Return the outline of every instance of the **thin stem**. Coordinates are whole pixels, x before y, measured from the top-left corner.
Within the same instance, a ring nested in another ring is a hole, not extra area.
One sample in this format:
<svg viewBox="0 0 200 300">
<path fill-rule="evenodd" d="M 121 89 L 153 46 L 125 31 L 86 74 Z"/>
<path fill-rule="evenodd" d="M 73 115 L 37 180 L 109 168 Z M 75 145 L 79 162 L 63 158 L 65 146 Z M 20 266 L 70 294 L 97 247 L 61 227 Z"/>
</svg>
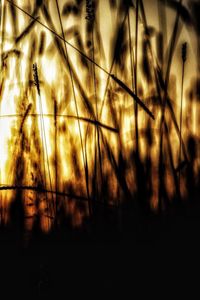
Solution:
<svg viewBox="0 0 200 300">
<path fill-rule="evenodd" d="M 86 162 L 84 152 L 83 141 L 81 129 L 79 117 L 79 113 L 77 101 L 75 92 L 74 81 L 71 68 L 69 61 L 68 54 L 67 46 L 65 42 L 64 44 L 66 56 L 66 60 L 68 67 L 70 75 L 71 83 L 72 87 L 73 95 L 75 106 L 76 113 L 78 120 L 77 119 L 78 125 L 79 133 L 81 145 L 82 155 L 83 163 L 85 172 L 86 190 L 88 198 L 90 200 L 89 193 L 89 189 L 87 180 L 86 167 Z M 60 25 L 62 33 L 62 38 L 64 42 L 65 40 L 64 30 L 63 28 L 60 11 L 58 3 L 58 1 L 56 0 L 56 5 L 59 18 Z M 92 213 L 91 201 L 89 200 L 89 206 L 90 216 Z"/>
<path fill-rule="evenodd" d="M 96 181 L 95 190 L 95 199 L 96 197 L 96 192 L 98 198 L 98 150 L 96 145 L 97 143 L 97 138 L 98 126 L 95 126 L 95 139 L 94 143 L 95 159 L 95 167 L 94 165 L 95 171 L 95 183 Z M 95 109 L 96 119 L 98 122 L 98 116 L 97 99 L 96 81 L 96 75 L 94 66 L 92 63 L 92 71 L 93 81 L 94 89 L 95 105 Z M 94 41 L 94 25 L 93 23 L 92 34 L 92 60 L 95 61 L 94 46 L 95 48 Z M 93 22 L 92 20 L 91 22 Z"/>
<path fill-rule="evenodd" d="M 134 63 L 135 61 L 134 68 L 134 83 L 135 91 L 136 97 L 138 93 L 137 90 L 137 77 L 138 59 L 138 26 L 139 8 L 139 0 L 136 0 L 136 10 L 135 27 L 135 54 Z M 136 144 L 136 154 L 138 157 L 139 153 L 139 143 L 138 138 L 139 140 L 138 131 L 138 105 L 136 101 L 135 104 L 135 108 L 134 106 L 135 116 L 135 126 Z"/>
<path fill-rule="evenodd" d="M 182 114 L 183 98 L 183 91 L 184 79 L 185 67 L 185 63 L 183 60 L 182 67 L 182 72 L 181 89 L 181 97 L 180 114 L 180 138 L 179 153 L 179 157 L 178 162 L 179 160 L 179 166 L 181 162 L 182 145 Z M 180 182 L 181 170 L 179 170 L 179 190 L 180 188 Z"/>
<path fill-rule="evenodd" d="M 134 89 L 134 64 L 133 57 L 132 44 L 131 33 L 130 18 L 130 12 L 128 12 L 128 27 L 129 43 L 129 52 L 130 56 L 131 70 L 131 74 L 132 86 L 133 91 Z"/>
<path fill-rule="evenodd" d="M 166 73 L 165 78 L 164 94 L 162 103 L 161 112 L 160 131 L 159 151 L 159 178 L 160 182 L 159 187 L 159 201 L 161 201 L 162 194 L 163 188 L 163 174 L 164 170 L 163 161 L 163 138 L 164 132 L 165 114 L 165 110 L 167 102 L 168 96 L 168 91 L 167 93 L 168 87 L 169 79 L 172 61 L 173 56 L 174 52 L 174 48 L 177 36 L 180 14 L 178 10 L 177 12 L 174 27 L 171 39 L 170 46 L 168 61 Z M 179 0 L 180 4 L 183 1 Z"/>
<path fill-rule="evenodd" d="M 58 157 L 57 140 L 58 133 L 57 124 L 57 102 L 55 98 L 54 103 L 54 126 L 55 130 L 54 141 L 55 160 L 55 188 L 56 192 L 58 191 Z M 56 199 L 55 204 L 56 208 L 55 209 L 57 215 L 58 209 L 58 197 L 57 193 L 56 194 Z"/>
<path fill-rule="evenodd" d="M 94 64 L 92 64 L 93 74 L 94 87 L 95 103 L 96 107 L 95 108 L 96 112 L 96 116 L 97 124 L 95 128 L 95 175 L 96 179 L 97 197 L 98 195 L 98 185 L 100 185 L 98 175 L 98 164 L 100 168 L 101 183 L 102 183 L 103 177 L 103 173 L 101 161 L 102 161 L 101 156 L 101 150 L 99 130 L 98 121 L 99 116 L 98 111 L 98 99 L 97 94 L 96 77 L 96 73 L 95 69 Z M 93 25 L 92 36 L 92 60 L 95 61 L 95 54 L 94 50 L 95 46 L 94 39 L 94 27 Z"/>
</svg>

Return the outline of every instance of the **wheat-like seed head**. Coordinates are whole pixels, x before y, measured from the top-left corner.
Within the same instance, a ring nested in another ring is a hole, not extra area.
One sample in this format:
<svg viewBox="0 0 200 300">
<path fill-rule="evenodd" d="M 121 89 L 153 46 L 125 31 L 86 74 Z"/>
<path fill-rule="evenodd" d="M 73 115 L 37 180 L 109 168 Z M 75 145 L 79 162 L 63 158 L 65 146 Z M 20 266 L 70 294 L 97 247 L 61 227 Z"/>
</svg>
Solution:
<svg viewBox="0 0 200 300">
<path fill-rule="evenodd" d="M 183 43 L 182 48 L 182 57 L 183 63 L 186 61 L 187 57 L 187 43 L 185 43 L 187 42 Z"/>
<path fill-rule="evenodd" d="M 34 84 L 35 84 L 37 88 L 38 94 L 40 94 L 40 89 L 38 76 L 37 65 L 35 62 L 33 65 L 33 70 Z"/>
</svg>

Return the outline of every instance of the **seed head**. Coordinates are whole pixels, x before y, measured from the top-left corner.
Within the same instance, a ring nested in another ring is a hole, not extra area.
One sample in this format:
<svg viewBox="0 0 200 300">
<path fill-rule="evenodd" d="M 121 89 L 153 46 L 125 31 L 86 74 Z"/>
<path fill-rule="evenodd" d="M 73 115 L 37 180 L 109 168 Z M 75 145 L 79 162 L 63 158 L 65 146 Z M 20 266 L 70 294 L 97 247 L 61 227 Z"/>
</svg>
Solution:
<svg viewBox="0 0 200 300">
<path fill-rule="evenodd" d="M 183 43 L 182 48 L 182 59 L 183 63 L 186 61 L 187 57 L 187 43 L 185 43 L 187 42 Z"/>
<path fill-rule="evenodd" d="M 37 65 L 35 62 L 33 65 L 33 70 L 34 84 L 36 85 L 39 95 L 40 93 L 40 89 L 38 76 Z"/>
</svg>

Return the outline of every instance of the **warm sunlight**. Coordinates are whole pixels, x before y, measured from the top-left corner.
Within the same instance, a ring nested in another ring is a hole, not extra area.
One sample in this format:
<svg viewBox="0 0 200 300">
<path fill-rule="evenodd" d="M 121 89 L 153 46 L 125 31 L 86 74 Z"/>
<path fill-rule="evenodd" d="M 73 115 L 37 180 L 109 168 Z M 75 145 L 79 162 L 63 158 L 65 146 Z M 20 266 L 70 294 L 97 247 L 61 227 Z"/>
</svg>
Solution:
<svg viewBox="0 0 200 300">
<path fill-rule="evenodd" d="M 97 205 L 119 209 L 126 203 L 132 202 L 141 207 L 159 213 L 168 209 L 172 203 L 188 201 L 192 191 L 195 198 L 198 187 L 198 177 L 200 173 L 199 144 L 199 65 L 195 53 L 200 49 L 195 20 L 192 20 L 192 7 L 184 3 L 188 19 L 183 19 L 182 10 L 177 9 L 176 4 L 163 6 L 161 1 L 155 1 L 150 8 L 148 1 L 134 1 L 135 5 L 125 1 L 98 1 L 92 10 L 83 1 L 38 1 L 34 7 L 35 1 L 9 1 L 5 0 L 1 2 L 1 29 L 0 42 L 1 56 L 0 101 L 0 222 L 4 224 L 11 220 L 16 201 L 21 205 L 26 229 L 30 230 L 38 223 L 43 232 L 48 232 L 53 225 L 60 222 L 60 215 L 64 214 L 74 227 L 80 227 L 88 217 L 92 217 Z M 156 20 L 152 19 L 152 9 L 159 8 L 163 15 L 157 15 Z"/>
</svg>

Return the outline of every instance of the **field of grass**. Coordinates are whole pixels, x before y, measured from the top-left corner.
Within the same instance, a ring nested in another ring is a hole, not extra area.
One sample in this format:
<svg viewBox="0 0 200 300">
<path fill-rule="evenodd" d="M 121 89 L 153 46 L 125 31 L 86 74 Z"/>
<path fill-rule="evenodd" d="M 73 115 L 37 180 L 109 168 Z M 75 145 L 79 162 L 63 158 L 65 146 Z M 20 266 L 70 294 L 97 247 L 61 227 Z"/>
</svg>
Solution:
<svg viewBox="0 0 200 300">
<path fill-rule="evenodd" d="M 200 4 L 197 0 L 18 0 L 0 0 L 0 252 L 0 299 L 26 298 L 31 299 L 53 299 L 100 298 L 145 299 L 146 293 L 151 297 L 175 296 L 178 289 L 177 300 L 189 289 L 188 299 L 197 299 L 199 294 L 192 295 L 198 289 L 200 222 L 200 138 L 199 134 L 200 114 L 200 27 L 199 18 Z"/>
<path fill-rule="evenodd" d="M 101 239 L 115 239 L 115 235 L 122 234 L 129 240 L 133 232 L 145 238 L 163 235 L 158 224 L 165 223 L 164 227 L 168 227 L 168 218 L 191 216 L 198 216 L 200 212 L 199 199 L 200 163 L 199 154 L 200 66 L 198 58 L 200 53 L 199 30 L 198 1 L 155 0 L 117 1 L 50 0 L 52 1 L 1 0 L 1 17 L 0 44 L 1 50 L 0 107 L 0 220 L 2 228 L 14 228 L 28 241 L 34 231 L 50 232 L 56 230 L 69 229 L 87 236 L 93 233 Z M 179 221 L 173 219 L 169 227 Z"/>
</svg>

